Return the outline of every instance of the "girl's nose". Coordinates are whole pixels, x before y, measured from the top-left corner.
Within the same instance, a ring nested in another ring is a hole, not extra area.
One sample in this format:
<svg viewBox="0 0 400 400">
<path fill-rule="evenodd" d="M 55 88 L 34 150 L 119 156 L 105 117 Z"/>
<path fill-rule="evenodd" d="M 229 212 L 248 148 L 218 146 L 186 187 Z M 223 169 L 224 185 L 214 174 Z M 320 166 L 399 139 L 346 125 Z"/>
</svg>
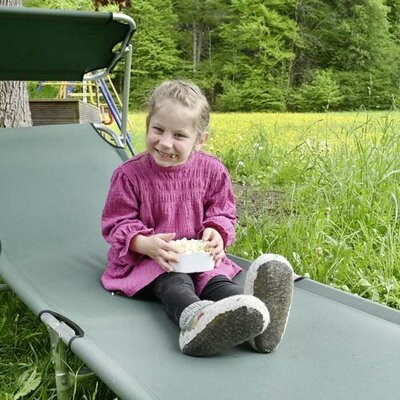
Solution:
<svg viewBox="0 0 400 400">
<path fill-rule="evenodd" d="M 171 148 L 172 146 L 172 141 L 170 137 L 166 135 L 162 135 L 164 136 L 160 139 L 160 145 L 165 148 Z"/>
</svg>

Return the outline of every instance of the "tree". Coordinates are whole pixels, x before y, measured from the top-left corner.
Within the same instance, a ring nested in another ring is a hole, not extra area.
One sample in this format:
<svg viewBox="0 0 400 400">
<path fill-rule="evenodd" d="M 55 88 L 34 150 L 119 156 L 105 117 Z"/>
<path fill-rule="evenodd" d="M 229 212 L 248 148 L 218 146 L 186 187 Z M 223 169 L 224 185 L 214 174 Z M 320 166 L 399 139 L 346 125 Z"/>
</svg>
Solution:
<svg viewBox="0 0 400 400">
<path fill-rule="evenodd" d="M 342 97 L 339 86 L 335 81 L 330 70 L 317 70 L 313 79 L 310 83 L 305 84 L 300 88 L 297 101 L 298 109 L 305 111 L 313 111 L 320 112 L 335 109 L 343 99 L 343 95 Z"/>
<path fill-rule="evenodd" d="M 138 30 L 133 39 L 132 80 L 131 107 L 141 107 L 149 89 L 162 80 L 174 77 L 193 79 L 201 86 L 215 111 L 247 111 L 320 109 L 329 105 L 329 109 L 390 108 L 400 103 L 400 0 L 289 0 L 134 0 L 124 12 L 129 13 L 137 23 Z M 95 4 L 107 4 L 106 11 L 118 11 L 119 7 L 129 4 L 131 0 L 23 0 L 25 6 L 66 9 L 93 10 Z M 118 88 L 119 66 L 113 71 Z"/>
<path fill-rule="evenodd" d="M 384 0 L 360 0 L 337 2 L 330 0 L 299 0 L 296 15 L 300 38 L 295 48 L 296 59 L 293 66 L 292 79 L 294 92 L 300 91 L 291 97 L 295 99 L 297 95 L 304 96 L 304 88 L 312 89 L 316 70 L 328 70 L 332 72 L 331 77 L 339 86 L 340 92 L 343 96 L 341 103 L 344 109 L 355 109 L 361 106 L 375 108 L 387 108 L 394 104 L 398 95 L 399 55 L 399 46 L 396 40 L 398 29 L 399 1 L 395 0 L 389 1 L 391 8 L 387 7 Z"/>
<path fill-rule="evenodd" d="M 191 59 L 192 65 L 192 69 L 194 76 L 199 71 L 201 61 L 205 60 L 209 61 L 212 56 L 212 40 L 213 33 L 221 21 L 224 15 L 226 7 L 221 2 L 221 0 L 179 0 L 173 2 L 175 12 L 178 17 L 178 26 L 179 32 L 178 43 L 182 56 L 186 59 Z"/>
<path fill-rule="evenodd" d="M 295 7 L 294 1 L 281 2 L 277 0 L 266 2 L 262 0 L 232 0 L 229 7 L 229 13 L 224 23 L 220 28 L 220 35 L 222 42 L 222 48 L 217 57 L 218 63 L 221 67 L 221 79 L 224 93 L 219 97 L 219 106 L 223 109 L 229 111 L 237 111 L 231 106 L 230 97 L 236 92 L 236 104 L 244 111 L 261 111 L 269 109 L 280 110 L 285 109 L 285 100 L 290 67 L 293 57 L 292 47 L 296 34 L 296 27 L 292 17 Z"/>
<path fill-rule="evenodd" d="M 393 39 L 397 45 L 400 45 L 400 0 L 386 0 L 386 6 L 387 4 L 389 10 L 388 12 L 389 30 L 391 34 Z"/>
<path fill-rule="evenodd" d="M 177 50 L 176 26 L 177 20 L 172 8 L 171 0 L 154 0 L 150 2 L 146 0 L 136 0 L 128 11 L 132 15 L 136 22 L 138 28 L 135 34 L 133 43 L 132 76 L 132 83 L 131 102 L 135 108 L 139 108 L 143 105 L 148 94 L 147 92 L 162 80 L 177 76 L 179 70 L 180 64 L 179 54 Z"/>
<path fill-rule="evenodd" d="M 17 127 L 32 126 L 32 122 L 29 104 L 28 94 L 25 82 L 17 81 L 0 81 L 0 127 Z M 22 6 L 22 0 L 0 0 L 0 6 Z"/>
</svg>

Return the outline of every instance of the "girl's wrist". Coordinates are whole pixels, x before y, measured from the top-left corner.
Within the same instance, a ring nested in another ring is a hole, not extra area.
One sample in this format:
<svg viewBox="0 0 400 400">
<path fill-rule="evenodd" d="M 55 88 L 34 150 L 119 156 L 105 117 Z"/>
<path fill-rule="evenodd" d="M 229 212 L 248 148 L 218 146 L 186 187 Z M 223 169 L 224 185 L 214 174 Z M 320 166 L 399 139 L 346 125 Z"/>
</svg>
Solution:
<svg viewBox="0 0 400 400">
<path fill-rule="evenodd" d="M 129 247 L 131 251 L 141 254 L 145 255 L 146 243 L 148 239 L 149 238 L 143 235 L 139 234 L 137 235 L 136 235 L 131 239 Z"/>
</svg>

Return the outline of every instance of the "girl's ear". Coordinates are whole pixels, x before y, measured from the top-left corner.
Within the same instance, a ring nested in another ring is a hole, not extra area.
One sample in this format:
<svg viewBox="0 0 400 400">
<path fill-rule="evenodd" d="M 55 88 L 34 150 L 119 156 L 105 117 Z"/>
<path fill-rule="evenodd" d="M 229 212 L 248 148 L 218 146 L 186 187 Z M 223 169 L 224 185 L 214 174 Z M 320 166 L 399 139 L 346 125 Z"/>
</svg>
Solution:
<svg viewBox="0 0 400 400">
<path fill-rule="evenodd" d="M 198 140 L 195 146 L 195 150 L 197 151 L 201 150 L 203 146 L 206 142 L 208 138 L 209 133 L 207 131 L 205 132 L 204 132 Z"/>
</svg>

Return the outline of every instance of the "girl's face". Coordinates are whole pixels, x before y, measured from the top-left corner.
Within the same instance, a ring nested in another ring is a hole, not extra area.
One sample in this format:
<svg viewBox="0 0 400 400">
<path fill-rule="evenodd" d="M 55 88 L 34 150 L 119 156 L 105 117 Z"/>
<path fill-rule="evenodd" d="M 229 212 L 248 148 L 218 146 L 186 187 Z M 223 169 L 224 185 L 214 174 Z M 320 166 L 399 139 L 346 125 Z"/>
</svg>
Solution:
<svg viewBox="0 0 400 400">
<path fill-rule="evenodd" d="M 189 108 L 176 102 L 166 100 L 162 104 L 157 112 L 153 114 L 147 122 L 147 131 L 146 146 L 147 150 L 152 156 L 158 165 L 164 167 L 169 167 L 179 165 L 185 163 L 189 158 L 193 151 L 200 150 L 202 146 L 205 142 L 208 134 L 205 132 L 199 140 L 194 125 L 194 120 L 195 112 Z"/>
</svg>

